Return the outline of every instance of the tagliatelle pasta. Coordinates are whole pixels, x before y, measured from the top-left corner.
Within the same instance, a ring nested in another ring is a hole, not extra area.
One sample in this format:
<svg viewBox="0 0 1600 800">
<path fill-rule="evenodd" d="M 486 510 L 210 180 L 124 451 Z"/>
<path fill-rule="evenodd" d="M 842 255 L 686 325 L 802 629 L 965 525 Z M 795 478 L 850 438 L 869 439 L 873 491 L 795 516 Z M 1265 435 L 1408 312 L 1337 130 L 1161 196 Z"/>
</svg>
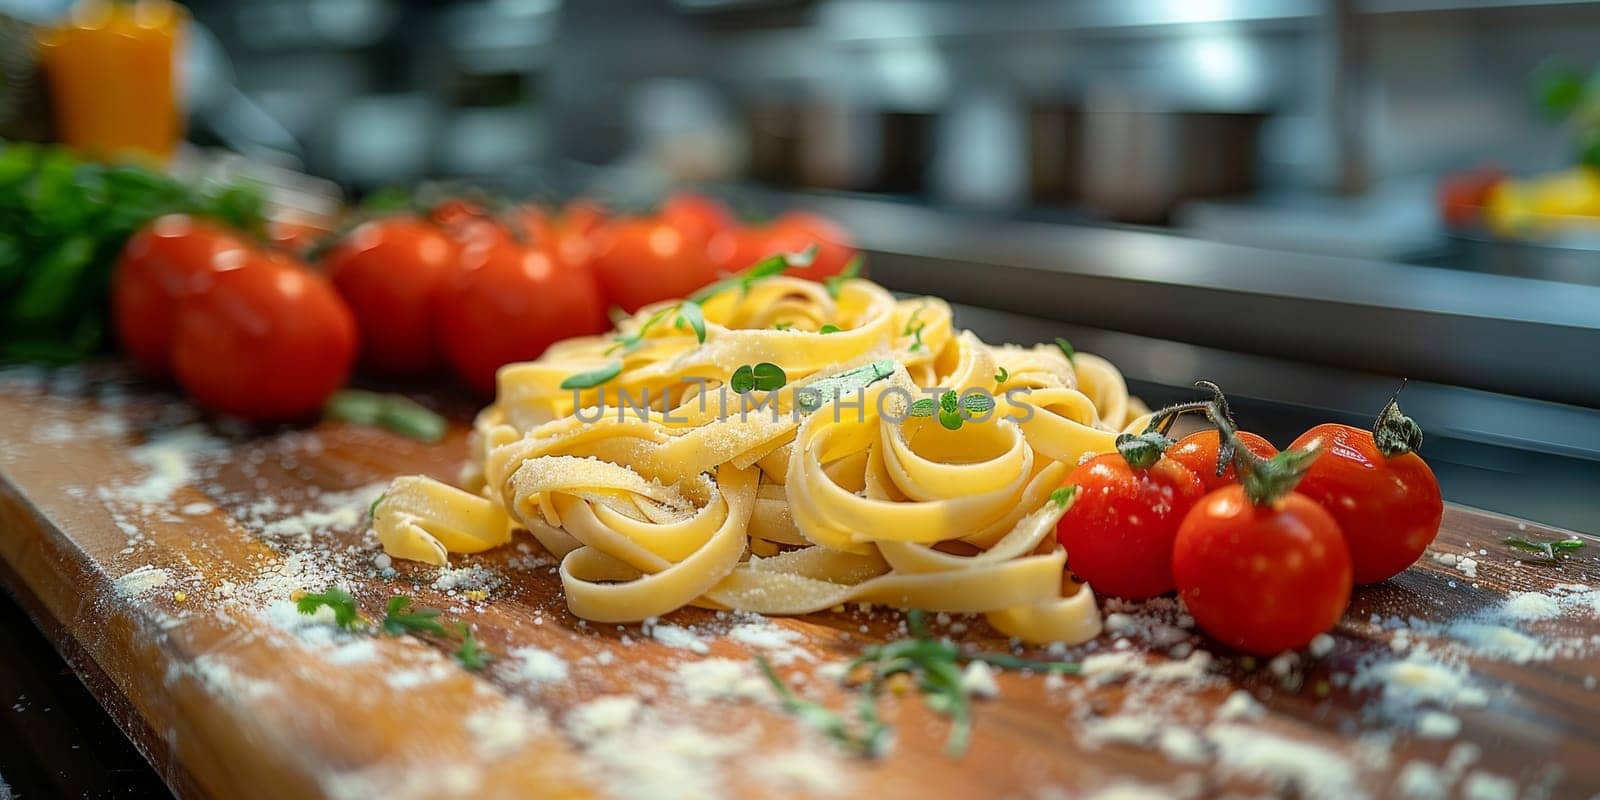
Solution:
<svg viewBox="0 0 1600 800">
<path fill-rule="evenodd" d="M 1031 642 L 1079 642 L 1099 633 L 1100 619 L 1089 587 L 1071 581 L 1053 530 L 1065 507 L 1050 496 L 1082 456 L 1112 451 L 1117 433 L 1143 428 L 1147 413 L 1109 362 L 1085 353 L 1070 358 L 1054 346 L 992 346 L 953 328 L 949 306 L 935 297 L 897 300 L 877 284 L 855 278 L 833 287 L 782 276 L 731 284 L 697 304 L 704 326 L 680 303 L 643 308 L 609 336 L 576 338 L 555 344 L 538 360 L 501 368 L 496 399 L 476 420 L 464 490 L 422 477 L 397 478 L 374 511 L 374 525 L 388 554 L 434 564 L 508 543 L 520 528 L 561 559 L 560 575 L 570 610 L 598 622 L 636 622 L 690 605 L 782 615 L 803 614 L 853 602 L 985 614 L 996 629 Z M 729 379 L 742 365 L 781 366 L 785 386 L 734 393 Z M 925 407 L 945 391 L 982 397 L 948 425 Z"/>
</svg>

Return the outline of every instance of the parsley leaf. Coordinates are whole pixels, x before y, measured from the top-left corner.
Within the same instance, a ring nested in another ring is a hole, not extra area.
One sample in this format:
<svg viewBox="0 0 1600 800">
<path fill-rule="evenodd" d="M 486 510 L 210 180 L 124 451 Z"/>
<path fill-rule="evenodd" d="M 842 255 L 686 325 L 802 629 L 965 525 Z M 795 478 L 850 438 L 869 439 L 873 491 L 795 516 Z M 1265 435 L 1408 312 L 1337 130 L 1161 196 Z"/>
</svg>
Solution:
<svg viewBox="0 0 1600 800">
<path fill-rule="evenodd" d="M 333 609 L 336 626 L 348 630 L 353 628 L 359 623 L 359 611 L 355 601 L 351 595 L 335 586 L 330 586 L 321 593 L 303 595 L 296 600 L 296 606 L 300 614 L 315 615 L 323 606 Z"/>
<path fill-rule="evenodd" d="M 386 603 L 386 615 L 380 626 L 385 633 L 394 636 L 408 633 L 415 634 L 426 633 L 443 636 L 449 633 L 437 619 L 441 613 L 438 609 L 426 608 L 413 608 L 413 599 L 407 596 L 394 596 Z"/>
<path fill-rule="evenodd" d="M 463 642 L 453 655 L 464 668 L 475 671 L 482 669 L 488 664 L 491 658 L 487 653 L 483 651 L 480 644 L 469 627 L 464 623 L 456 623 Z"/>
<path fill-rule="evenodd" d="M 1517 536 L 1510 536 L 1503 540 L 1503 544 L 1521 550 L 1538 555 L 1550 561 L 1558 561 L 1560 553 L 1580 549 L 1586 545 L 1586 541 L 1574 537 L 1561 540 L 1551 541 L 1535 540 Z"/>
</svg>

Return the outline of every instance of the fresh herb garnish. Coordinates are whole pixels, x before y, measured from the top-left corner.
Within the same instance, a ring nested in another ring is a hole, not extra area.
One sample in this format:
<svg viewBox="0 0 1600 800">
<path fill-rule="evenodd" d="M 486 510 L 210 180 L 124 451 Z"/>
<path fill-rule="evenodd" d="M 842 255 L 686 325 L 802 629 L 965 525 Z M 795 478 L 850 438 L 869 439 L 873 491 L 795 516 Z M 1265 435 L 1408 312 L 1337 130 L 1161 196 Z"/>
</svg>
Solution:
<svg viewBox="0 0 1600 800">
<path fill-rule="evenodd" d="M 616 337 L 612 346 L 605 351 L 605 355 L 609 355 L 620 349 L 624 352 L 631 352 L 641 344 L 649 331 L 662 321 L 670 314 L 679 310 L 682 304 L 660 308 L 655 312 L 634 332 Z"/>
<path fill-rule="evenodd" d="M 783 387 L 787 382 L 787 376 L 782 368 L 769 362 L 762 362 L 754 365 L 743 365 L 737 368 L 730 378 L 729 385 L 734 392 L 741 394 L 754 390 L 767 391 L 774 391 Z"/>
<path fill-rule="evenodd" d="M 840 332 L 842 329 L 838 326 L 830 323 L 822 325 L 817 332 L 823 334 L 828 334 Z"/>
<path fill-rule="evenodd" d="M 697 303 L 692 301 L 686 301 L 678 306 L 680 312 L 675 324 L 681 329 L 687 324 L 694 332 L 698 343 L 703 344 L 706 339 L 706 324 L 701 306 Z"/>
<path fill-rule="evenodd" d="M 910 417 L 938 417 L 943 426 L 951 430 L 958 430 L 964 422 L 974 417 L 985 415 L 996 407 L 994 399 L 986 394 L 969 394 L 962 396 L 951 390 L 941 394 L 937 401 L 931 398 L 924 398 L 911 403 L 907 412 Z"/>
<path fill-rule="evenodd" d="M 901 336 L 914 336 L 914 341 L 909 349 L 910 353 L 923 349 L 922 333 L 927 323 L 917 320 L 926 305 L 919 305 L 907 320 Z"/>
<path fill-rule="evenodd" d="M 1003 366 L 998 366 L 994 378 L 997 384 L 1002 384 L 1008 380 L 1009 376 L 1009 371 Z"/>
<path fill-rule="evenodd" d="M 466 669 L 475 671 L 483 669 L 491 659 L 489 655 L 483 651 L 480 644 L 469 627 L 464 623 L 456 623 L 461 639 L 461 644 L 453 654 L 456 659 Z"/>
<path fill-rule="evenodd" d="M 852 726 L 841 715 L 815 703 L 798 698 L 779 680 L 770 665 L 759 659 L 785 710 L 821 730 L 854 752 L 871 758 L 881 752 L 887 733 L 876 713 L 876 698 L 887 678 L 904 673 L 915 680 L 929 708 L 951 719 L 952 726 L 946 742 L 946 754 L 957 757 L 965 751 L 971 734 L 970 693 L 963 682 L 964 667 L 977 661 L 999 669 L 1025 670 L 1050 674 L 1076 674 L 1081 668 L 1075 663 L 1041 661 L 1014 656 L 1008 653 L 965 652 L 951 641 L 934 639 L 928 631 L 925 614 L 918 609 L 907 612 L 909 638 L 867 648 L 848 668 L 846 675 L 867 672 L 859 688 L 856 723 Z"/>
<path fill-rule="evenodd" d="M 1075 363 L 1075 358 L 1076 352 L 1072 345 L 1064 338 L 1057 337 L 1054 342 L 1067 358 L 1070 363 Z"/>
<path fill-rule="evenodd" d="M 820 380 L 798 389 L 796 403 L 803 410 L 809 413 L 821 407 L 824 401 L 834 394 L 841 395 L 850 391 L 859 390 L 892 376 L 895 370 L 895 361 L 886 359 L 873 362 Z"/>
<path fill-rule="evenodd" d="M 369 507 L 368 519 L 369 523 L 375 519 L 376 509 L 381 502 L 386 498 L 386 492 L 383 492 L 373 500 Z"/>
<path fill-rule="evenodd" d="M 691 296 L 690 301 L 697 303 L 702 303 L 722 292 L 736 287 L 745 293 L 757 282 L 778 275 L 791 268 L 802 268 L 811 264 L 817 253 L 817 247 L 813 244 L 800 253 L 776 254 L 763 259 L 742 272 L 712 283 Z"/>
<path fill-rule="evenodd" d="M 345 629 L 353 629 L 359 622 L 359 610 L 354 599 L 351 595 L 335 586 L 330 586 L 321 593 L 301 595 L 295 602 L 299 613 L 306 615 L 315 615 L 323 606 L 333 610 L 336 626 Z"/>
<path fill-rule="evenodd" d="M 1075 496 L 1078 488 L 1075 484 L 1070 486 L 1060 487 L 1052 491 L 1049 497 L 1049 501 L 1058 507 L 1065 508 L 1072 500 Z"/>
<path fill-rule="evenodd" d="M 429 443 L 439 441 L 448 430 L 448 422 L 441 416 L 404 395 L 347 389 L 335 393 L 325 404 L 324 415 L 329 418 L 356 424 L 381 427 L 406 437 Z"/>
<path fill-rule="evenodd" d="M 565 390 L 593 388 L 603 384 L 617 377 L 622 372 L 622 361 L 616 361 L 592 371 L 572 375 L 561 382 L 559 388 Z"/>
<path fill-rule="evenodd" d="M 794 328 L 794 322 L 781 322 L 774 324 L 773 330 L 786 331 Z"/>
<path fill-rule="evenodd" d="M 837 300 L 844 281 L 856 278 L 860 275 L 862 266 L 862 256 L 858 254 L 850 260 L 839 274 L 824 279 L 824 285 L 830 297 Z"/>
<path fill-rule="evenodd" d="M 438 609 L 424 608 L 413 608 L 413 599 L 407 596 L 393 596 L 386 605 L 386 614 L 381 624 L 384 633 L 393 636 L 409 633 L 414 634 L 427 633 L 445 637 L 449 633 L 438 620 L 441 613 Z"/>
<path fill-rule="evenodd" d="M 765 656 L 757 655 L 759 667 L 777 695 L 782 709 L 820 731 L 848 750 L 869 758 L 879 756 L 887 743 L 887 730 L 876 712 L 875 698 L 863 692 L 863 702 L 858 708 L 857 722 L 853 726 L 841 715 L 820 704 L 799 697 L 784 682 Z"/>
<path fill-rule="evenodd" d="M 1503 539 L 1503 544 L 1524 551 L 1541 556 L 1545 559 L 1553 562 L 1559 560 L 1558 555 L 1579 549 L 1587 545 L 1584 540 L 1574 537 L 1553 541 L 1537 540 L 1516 536 L 1511 536 Z"/>
</svg>

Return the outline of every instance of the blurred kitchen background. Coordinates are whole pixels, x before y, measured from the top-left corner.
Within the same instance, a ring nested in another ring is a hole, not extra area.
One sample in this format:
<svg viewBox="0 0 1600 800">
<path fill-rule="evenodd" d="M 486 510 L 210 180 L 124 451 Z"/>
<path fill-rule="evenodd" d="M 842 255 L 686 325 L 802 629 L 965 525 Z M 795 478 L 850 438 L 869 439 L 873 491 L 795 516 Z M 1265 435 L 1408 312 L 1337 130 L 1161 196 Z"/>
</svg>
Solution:
<svg viewBox="0 0 1600 800">
<path fill-rule="evenodd" d="M 1451 500 L 1600 533 L 1600 235 L 1600 173 L 1576 166 L 1600 153 L 1600 3 L 1469 0 L 484 0 L 469 2 L 374 0 L 195 0 L 184 68 L 189 137 L 197 146 L 239 152 L 287 198 L 314 211 L 386 186 L 457 177 L 525 196 L 596 196 L 615 207 L 643 206 L 671 187 L 694 184 L 753 216 L 800 204 L 840 219 L 867 253 L 870 274 L 896 291 L 940 293 L 960 305 L 958 321 L 991 340 L 1041 341 L 1060 335 L 1114 360 L 1152 404 L 1189 395 L 1191 381 L 1207 376 L 1230 391 L 1245 422 L 1282 444 L 1316 420 L 1366 421 L 1407 377 L 1407 408 L 1431 434 L 1425 450 Z M 60 15 L 59 0 L 0 0 L 0 11 L 37 23 Z M 7 137 L 32 117 L 5 102 Z M 28 79 L 11 58 L 6 76 L 13 90 Z"/>
</svg>

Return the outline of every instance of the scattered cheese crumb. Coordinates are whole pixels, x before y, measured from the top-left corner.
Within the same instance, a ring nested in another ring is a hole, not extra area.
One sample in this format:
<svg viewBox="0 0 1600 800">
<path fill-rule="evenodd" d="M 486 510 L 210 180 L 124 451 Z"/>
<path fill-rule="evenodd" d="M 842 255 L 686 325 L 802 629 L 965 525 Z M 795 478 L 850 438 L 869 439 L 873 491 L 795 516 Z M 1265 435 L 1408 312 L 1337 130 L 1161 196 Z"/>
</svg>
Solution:
<svg viewBox="0 0 1600 800">
<path fill-rule="evenodd" d="M 963 689 L 972 695 L 981 698 L 990 699 L 1000 696 L 1000 690 L 995 678 L 994 670 L 986 663 L 979 661 L 972 661 L 967 666 L 962 675 L 960 684 Z"/>
</svg>

